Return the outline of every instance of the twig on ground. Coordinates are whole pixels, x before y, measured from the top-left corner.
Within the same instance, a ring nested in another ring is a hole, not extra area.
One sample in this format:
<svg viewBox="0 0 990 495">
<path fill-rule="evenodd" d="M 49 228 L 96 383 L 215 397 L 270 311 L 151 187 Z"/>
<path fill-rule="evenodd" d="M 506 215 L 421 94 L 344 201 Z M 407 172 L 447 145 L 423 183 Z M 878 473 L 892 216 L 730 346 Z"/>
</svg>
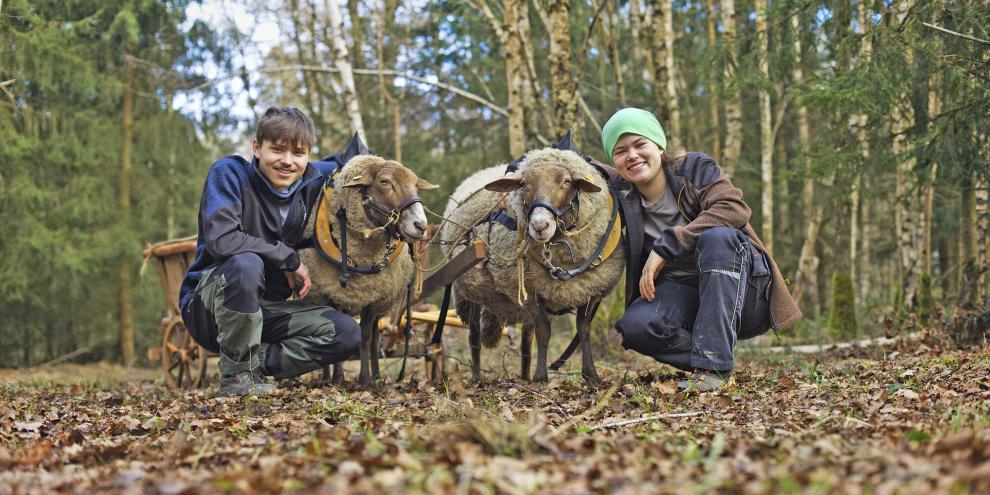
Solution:
<svg viewBox="0 0 990 495">
<path fill-rule="evenodd" d="M 696 411 L 694 412 L 670 413 L 656 414 L 640 418 L 627 420 L 608 422 L 589 427 L 591 431 L 608 428 L 625 426 L 647 422 L 660 419 L 692 417 L 705 414 L 705 411 Z"/>
<path fill-rule="evenodd" d="M 551 403 L 561 414 L 564 418 L 569 418 L 570 416 L 562 406 L 555 400 L 546 395 L 518 383 L 514 385 Z"/>
<path fill-rule="evenodd" d="M 554 438 L 563 432 L 568 430 L 583 418 L 596 414 L 610 403 L 611 398 L 625 380 L 626 373 L 621 379 L 616 381 L 601 398 L 596 405 L 579 415 L 573 417 L 552 431 L 542 439 L 546 441 Z"/>
</svg>

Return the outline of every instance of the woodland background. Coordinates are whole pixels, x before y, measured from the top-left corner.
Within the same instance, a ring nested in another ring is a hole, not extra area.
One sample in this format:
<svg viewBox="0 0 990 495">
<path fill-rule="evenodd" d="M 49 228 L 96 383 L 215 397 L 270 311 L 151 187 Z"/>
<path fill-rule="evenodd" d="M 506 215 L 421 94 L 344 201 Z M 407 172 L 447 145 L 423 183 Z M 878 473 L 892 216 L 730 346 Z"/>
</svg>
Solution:
<svg viewBox="0 0 990 495">
<path fill-rule="evenodd" d="M 199 195 L 208 166 L 222 155 L 247 152 L 252 122 L 269 105 L 298 105 L 315 119 L 319 135 L 314 159 L 342 148 L 352 131 L 361 132 L 374 152 L 401 160 L 447 193 L 474 170 L 508 160 L 574 129 L 578 150 L 602 160 L 599 126 L 618 108 L 637 105 L 657 112 L 673 146 L 712 154 L 745 192 L 754 213 L 752 223 L 773 252 L 808 317 L 783 339 L 816 341 L 877 333 L 885 316 L 896 331 L 948 316 L 955 307 L 985 304 L 989 277 L 977 275 L 988 262 L 990 141 L 990 5 L 981 0 L 934 1 L 680 0 L 494 0 L 411 2 L 396 0 L 327 0 L 247 1 L 250 23 L 235 15 L 209 24 L 186 14 L 207 5 L 225 12 L 233 3 L 180 0 L 0 0 L 0 342 L 1 367 L 27 367 L 82 349 L 77 359 L 134 362 L 160 338 L 156 328 L 165 306 L 154 269 L 140 276 L 142 247 L 152 242 L 195 233 Z M 253 41 L 263 20 L 277 23 L 277 38 L 264 49 Z M 616 296 L 595 325 L 604 334 L 622 306 Z M 423 198 L 432 209 L 441 210 L 447 196 L 439 192 Z"/>
</svg>

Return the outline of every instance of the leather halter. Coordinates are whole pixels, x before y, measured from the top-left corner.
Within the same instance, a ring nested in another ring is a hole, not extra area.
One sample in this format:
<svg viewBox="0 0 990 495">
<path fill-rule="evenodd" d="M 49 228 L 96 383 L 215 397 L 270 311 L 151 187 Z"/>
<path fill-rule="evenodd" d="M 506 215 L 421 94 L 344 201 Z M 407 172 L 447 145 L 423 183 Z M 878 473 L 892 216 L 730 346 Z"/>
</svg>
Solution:
<svg viewBox="0 0 990 495">
<path fill-rule="evenodd" d="M 394 226 L 403 212 L 414 204 L 422 204 L 422 200 L 417 194 L 413 194 L 406 198 L 394 208 L 390 208 L 386 205 L 371 198 L 367 191 L 367 186 L 361 187 L 362 197 L 362 201 L 367 217 L 378 227 Z M 400 234 L 397 229 L 391 228 L 389 233 L 398 239 Z M 375 213 L 384 217 L 386 222 L 378 222 L 375 217 Z"/>
<path fill-rule="evenodd" d="M 341 223 L 340 246 L 333 235 L 331 219 L 330 204 L 334 192 L 332 179 L 328 179 L 321 191 L 320 196 L 317 202 L 314 223 L 313 245 L 318 253 L 327 261 L 341 271 L 340 282 L 342 287 L 346 287 L 349 280 L 353 274 L 373 274 L 381 272 L 384 268 L 397 259 L 405 250 L 398 247 L 398 238 L 390 232 L 389 242 L 381 259 L 373 264 L 363 266 L 355 265 L 347 254 L 347 222 L 345 209 L 341 208 L 335 215 Z M 420 200 L 416 197 L 416 201 L 411 202 L 407 199 L 403 204 L 410 202 L 406 207 Z M 384 208 L 391 219 L 393 210 Z M 391 220 L 379 227 L 395 222 Z M 366 202 L 365 209 L 370 206 Z"/>
<path fill-rule="evenodd" d="M 579 201 L 579 190 L 575 187 L 571 192 L 565 207 L 559 210 L 555 206 L 545 199 L 539 199 L 535 201 L 530 205 L 524 204 L 524 212 L 528 223 L 534 210 L 538 207 L 542 207 L 548 210 L 554 216 L 555 222 L 559 224 L 562 229 L 567 230 L 573 229 L 576 224 L 580 206 Z M 574 212 L 574 222 L 568 225 L 562 225 L 562 219 L 566 214 Z"/>
</svg>

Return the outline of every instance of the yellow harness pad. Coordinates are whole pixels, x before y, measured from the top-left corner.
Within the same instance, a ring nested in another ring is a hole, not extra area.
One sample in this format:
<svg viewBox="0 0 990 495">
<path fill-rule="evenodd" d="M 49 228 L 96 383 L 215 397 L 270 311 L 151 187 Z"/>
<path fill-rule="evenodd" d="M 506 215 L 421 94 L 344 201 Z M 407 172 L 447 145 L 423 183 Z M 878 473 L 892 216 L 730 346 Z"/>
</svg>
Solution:
<svg viewBox="0 0 990 495">
<path fill-rule="evenodd" d="M 333 216 L 330 212 L 330 202 L 334 192 L 333 188 L 330 185 L 324 186 L 323 193 L 317 206 L 314 221 L 314 230 L 316 241 L 323 250 L 331 259 L 342 261 L 342 254 L 332 235 L 330 221 Z M 406 249 L 397 249 L 389 256 L 388 263 L 395 261 Z"/>
</svg>

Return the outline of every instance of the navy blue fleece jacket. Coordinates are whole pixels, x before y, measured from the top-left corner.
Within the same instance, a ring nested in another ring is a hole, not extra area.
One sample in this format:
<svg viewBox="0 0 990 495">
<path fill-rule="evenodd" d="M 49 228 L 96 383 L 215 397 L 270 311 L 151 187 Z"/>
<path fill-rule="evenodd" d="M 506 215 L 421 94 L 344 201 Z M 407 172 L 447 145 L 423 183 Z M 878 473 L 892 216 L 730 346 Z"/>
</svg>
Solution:
<svg viewBox="0 0 990 495">
<path fill-rule="evenodd" d="M 266 280 L 270 283 L 266 288 L 266 299 L 285 299 L 291 292 L 282 272 L 297 270 L 300 263 L 297 251 L 304 242 L 303 233 L 308 217 L 322 186 L 338 167 L 337 153 L 318 162 L 309 163 L 301 179 L 301 185 L 288 197 L 280 198 L 258 168 L 256 160 L 250 162 L 239 156 L 227 156 L 213 164 L 207 176 L 201 199 L 198 222 L 198 236 L 194 262 L 189 269 L 180 289 L 179 302 L 181 308 L 190 300 L 202 273 L 234 255 L 248 252 L 257 254 L 264 260 Z M 278 208 L 288 206 L 288 212 L 284 222 Z"/>
</svg>

